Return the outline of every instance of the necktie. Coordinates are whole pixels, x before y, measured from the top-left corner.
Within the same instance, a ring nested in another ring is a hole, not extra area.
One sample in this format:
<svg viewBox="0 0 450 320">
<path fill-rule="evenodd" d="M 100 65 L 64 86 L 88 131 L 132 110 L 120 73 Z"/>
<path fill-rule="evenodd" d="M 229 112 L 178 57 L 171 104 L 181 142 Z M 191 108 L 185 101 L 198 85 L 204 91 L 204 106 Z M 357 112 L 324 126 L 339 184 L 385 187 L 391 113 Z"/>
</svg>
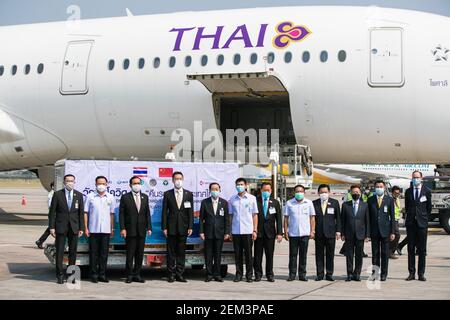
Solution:
<svg viewBox="0 0 450 320">
<path fill-rule="evenodd" d="M 417 201 L 419 197 L 419 190 L 417 187 L 415 190 L 415 200 Z"/>
<path fill-rule="evenodd" d="M 181 208 L 182 197 L 181 190 L 177 190 L 176 193 L 176 200 L 178 208 Z"/>
<path fill-rule="evenodd" d="M 213 200 L 213 207 L 214 215 L 215 215 L 217 214 L 218 202 L 217 200 Z"/>
<path fill-rule="evenodd" d="M 381 207 L 382 199 L 380 196 L 378 199 L 378 208 L 380 208 Z"/>
<path fill-rule="evenodd" d="M 322 203 L 322 213 L 325 214 L 327 206 L 327 202 L 325 201 L 323 202 Z"/>
<path fill-rule="evenodd" d="M 267 218 L 268 204 L 268 199 L 264 199 L 263 204 L 263 209 L 265 218 Z"/>
<path fill-rule="evenodd" d="M 357 205 L 355 201 L 353 204 L 353 213 L 355 217 L 357 213 Z"/>
<path fill-rule="evenodd" d="M 135 195 L 137 211 L 139 212 L 141 207 L 141 204 L 140 195 L 141 194 L 137 193 Z"/>
<path fill-rule="evenodd" d="M 68 192 L 68 207 L 70 211 L 72 204 L 72 199 L 71 192 Z"/>
</svg>

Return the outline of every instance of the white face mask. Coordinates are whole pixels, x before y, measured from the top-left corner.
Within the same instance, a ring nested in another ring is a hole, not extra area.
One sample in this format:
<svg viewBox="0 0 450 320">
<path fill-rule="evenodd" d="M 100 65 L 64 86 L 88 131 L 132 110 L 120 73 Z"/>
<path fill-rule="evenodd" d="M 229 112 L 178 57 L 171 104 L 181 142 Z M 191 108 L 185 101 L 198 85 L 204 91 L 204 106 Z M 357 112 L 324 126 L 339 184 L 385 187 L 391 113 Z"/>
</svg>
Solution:
<svg viewBox="0 0 450 320">
<path fill-rule="evenodd" d="M 327 193 L 321 193 L 320 196 L 321 201 L 327 201 L 329 198 L 329 194 Z"/>
<path fill-rule="evenodd" d="M 101 193 L 106 191 L 107 188 L 106 185 L 97 185 L 96 187 L 97 191 Z"/>
<path fill-rule="evenodd" d="M 74 188 L 74 182 L 68 182 L 64 184 L 66 185 L 65 186 L 68 191 L 72 191 Z"/>
<path fill-rule="evenodd" d="M 141 185 L 139 184 L 133 184 L 132 187 L 133 192 L 137 193 L 141 191 Z"/>
<path fill-rule="evenodd" d="M 183 185 L 183 180 L 178 179 L 174 181 L 174 184 L 175 188 L 180 189 Z"/>
</svg>

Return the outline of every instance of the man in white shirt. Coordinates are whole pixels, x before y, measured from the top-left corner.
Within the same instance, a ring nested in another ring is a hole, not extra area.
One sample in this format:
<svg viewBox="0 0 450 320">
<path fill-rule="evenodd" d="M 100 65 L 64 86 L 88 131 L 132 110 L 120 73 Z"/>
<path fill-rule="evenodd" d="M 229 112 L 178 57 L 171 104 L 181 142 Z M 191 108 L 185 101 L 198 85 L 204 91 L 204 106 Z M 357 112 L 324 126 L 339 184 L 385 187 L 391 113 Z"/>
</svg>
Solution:
<svg viewBox="0 0 450 320">
<path fill-rule="evenodd" d="M 298 185 L 294 187 L 295 197 L 287 202 L 284 215 L 285 217 L 284 223 L 285 227 L 285 238 L 289 243 L 289 276 L 287 280 L 290 281 L 294 281 L 297 273 L 297 257 L 299 254 L 299 281 L 307 281 L 306 274 L 307 252 L 309 239 L 314 239 L 315 229 L 315 211 L 313 203 L 308 199 L 305 198 L 305 187 L 301 185 Z"/>
<path fill-rule="evenodd" d="M 235 254 L 236 274 L 234 282 L 238 282 L 242 281 L 243 273 L 243 257 L 245 254 L 246 276 L 247 282 L 253 282 L 253 268 L 252 245 L 257 236 L 258 216 L 258 209 L 256 197 L 250 194 L 246 191 L 247 185 L 247 181 L 243 178 L 238 178 L 235 183 L 237 192 L 229 201 L 229 214 L 232 215 L 231 230 Z"/>
</svg>

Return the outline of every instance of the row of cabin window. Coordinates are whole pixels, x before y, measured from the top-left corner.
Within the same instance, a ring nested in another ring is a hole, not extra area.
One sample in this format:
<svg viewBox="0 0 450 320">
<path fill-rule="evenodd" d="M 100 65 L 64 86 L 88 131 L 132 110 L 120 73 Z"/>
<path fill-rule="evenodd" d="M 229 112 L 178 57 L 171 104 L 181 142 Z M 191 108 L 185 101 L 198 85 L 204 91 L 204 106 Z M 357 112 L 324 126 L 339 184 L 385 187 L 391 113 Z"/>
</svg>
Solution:
<svg viewBox="0 0 450 320">
<path fill-rule="evenodd" d="M 30 64 L 26 64 L 23 69 L 24 74 L 26 75 L 30 74 L 31 70 L 31 66 Z M 14 76 L 17 74 L 18 70 L 18 66 L 16 65 L 12 65 L 11 68 L 11 75 Z M 37 66 L 37 72 L 38 74 L 42 74 L 44 70 L 44 65 L 45 64 L 41 63 Z M 5 73 L 5 67 L 2 65 L 0 65 L 0 77 L 4 75 Z"/>
<path fill-rule="evenodd" d="M 338 60 L 341 62 L 345 62 L 347 58 L 347 54 L 345 50 L 341 50 L 338 54 Z M 302 55 L 302 62 L 307 63 L 311 60 L 311 55 L 309 51 L 305 51 Z M 328 61 L 328 52 L 323 50 L 320 54 L 320 60 L 323 64 Z M 286 52 L 284 56 L 284 63 L 290 63 L 293 58 L 293 54 L 290 52 Z M 241 61 L 241 55 L 236 53 L 233 57 L 233 62 L 235 65 L 239 65 Z M 209 59 L 207 55 L 202 55 L 200 61 L 201 66 L 206 66 L 208 63 L 208 59 Z M 270 64 L 274 63 L 275 59 L 275 54 L 271 52 L 267 56 L 267 62 Z M 250 64 L 256 64 L 258 60 L 258 55 L 254 53 L 250 55 Z M 159 57 L 155 57 L 153 61 L 153 66 L 155 69 L 160 67 L 161 61 Z M 176 63 L 176 58 L 173 56 L 169 58 L 169 67 L 171 68 L 175 67 Z M 145 59 L 141 57 L 138 61 L 138 68 L 142 70 L 145 66 Z M 216 61 L 219 66 L 223 65 L 224 61 L 224 55 L 219 54 Z M 185 66 L 190 67 L 192 63 L 192 56 L 185 56 Z M 130 65 L 130 59 L 124 59 L 122 67 L 125 70 L 129 69 Z M 108 65 L 108 69 L 113 70 L 115 66 L 115 59 L 110 59 Z"/>
</svg>

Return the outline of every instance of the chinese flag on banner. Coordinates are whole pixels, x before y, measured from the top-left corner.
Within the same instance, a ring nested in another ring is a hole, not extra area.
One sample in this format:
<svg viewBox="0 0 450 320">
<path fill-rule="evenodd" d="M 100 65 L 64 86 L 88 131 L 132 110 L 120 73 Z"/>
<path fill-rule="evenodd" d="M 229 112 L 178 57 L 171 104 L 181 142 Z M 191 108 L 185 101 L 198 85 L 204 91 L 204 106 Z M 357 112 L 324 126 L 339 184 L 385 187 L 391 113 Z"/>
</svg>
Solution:
<svg viewBox="0 0 450 320">
<path fill-rule="evenodd" d="M 168 177 L 172 177 L 173 172 L 173 168 L 159 168 L 159 177 L 163 178 Z"/>
</svg>

